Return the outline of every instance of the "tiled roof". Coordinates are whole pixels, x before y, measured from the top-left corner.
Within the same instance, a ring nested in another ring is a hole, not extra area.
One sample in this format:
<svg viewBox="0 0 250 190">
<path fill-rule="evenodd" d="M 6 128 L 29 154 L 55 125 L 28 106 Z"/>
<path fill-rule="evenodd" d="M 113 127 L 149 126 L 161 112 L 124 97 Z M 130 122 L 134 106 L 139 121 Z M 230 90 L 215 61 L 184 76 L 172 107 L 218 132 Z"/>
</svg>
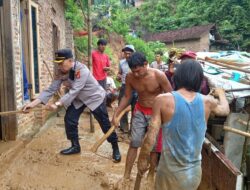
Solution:
<svg viewBox="0 0 250 190">
<path fill-rule="evenodd" d="M 191 39 L 199 39 L 204 32 L 208 32 L 209 31 L 214 27 L 215 27 L 215 24 L 207 24 L 209 25 L 195 26 L 193 27 L 176 30 L 167 31 L 163 32 L 150 34 L 146 34 L 143 38 L 147 41 L 154 41 L 169 42 L 186 40 Z"/>
</svg>

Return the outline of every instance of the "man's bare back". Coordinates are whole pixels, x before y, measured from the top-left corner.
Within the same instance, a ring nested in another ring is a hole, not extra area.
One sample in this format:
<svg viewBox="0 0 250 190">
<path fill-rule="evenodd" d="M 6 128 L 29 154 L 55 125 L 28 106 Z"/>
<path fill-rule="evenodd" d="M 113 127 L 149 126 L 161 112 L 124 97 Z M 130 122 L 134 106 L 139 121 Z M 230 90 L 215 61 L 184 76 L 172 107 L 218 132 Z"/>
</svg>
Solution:
<svg viewBox="0 0 250 190">
<path fill-rule="evenodd" d="M 142 106 L 147 107 L 152 107 L 155 97 L 162 93 L 172 91 L 172 88 L 167 78 L 164 73 L 155 69 L 149 68 L 147 68 L 147 72 L 144 76 L 139 78 L 134 76 L 133 72 L 127 74 L 126 83 L 126 87 L 129 91 L 135 90 L 138 94 L 138 101 Z"/>
</svg>

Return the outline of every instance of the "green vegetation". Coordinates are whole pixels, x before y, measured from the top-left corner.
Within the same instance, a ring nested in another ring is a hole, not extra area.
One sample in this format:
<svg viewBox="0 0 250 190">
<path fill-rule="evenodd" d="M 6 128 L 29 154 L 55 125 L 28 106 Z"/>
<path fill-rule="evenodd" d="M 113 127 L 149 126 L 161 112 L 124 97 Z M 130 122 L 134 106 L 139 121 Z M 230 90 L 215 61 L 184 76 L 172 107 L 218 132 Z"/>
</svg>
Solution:
<svg viewBox="0 0 250 190">
<path fill-rule="evenodd" d="M 250 13 L 249 15 L 250 7 L 250 0 L 160 0 L 156 1 L 152 0 L 147 0 L 145 4 L 138 10 L 134 12 L 134 19 L 136 23 L 140 23 L 140 29 L 152 32 L 157 32 L 167 30 L 171 30 L 189 27 L 211 23 L 217 24 L 219 30 L 222 37 L 228 40 L 237 48 L 246 49 L 250 50 Z"/>
<path fill-rule="evenodd" d="M 160 49 L 166 51 L 165 45 L 159 42 L 153 43 L 152 42 L 148 43 L 139 38 L 135 38 L 129 35 L 130 28 L 136 29 L 137 37 L 146 32 L 158 32 L 167 30 L 171 30 L 189 27 L 211 23 L 215 23 L 218 27 L 222 37 L 228 40 L 234 45 L 235 49 L 246 50 L 250 50 L 250 0 L 156 0 L 145 0 L 145 2 L 139 9 L 137 8 L 122 5 L 120 0 L 95 0 L 92 7 L 93 23 L 94 28 L 104 29 L 109 33 L 117 33 L 123 36 L 127 44 L 132 44 L 135 46 L 136 50 L 145 53 L 149 61 L 154 60 L 154 52 Z M 66 0 L 66 18 L 70 20 L 74 29 L 79 29 L 86 28 L 86 24 L 84 23 L 83 14 L 78 3 L 81 1 L 86 9 L 87 0 Z M 87 37 L 81 38 L 75 38 L 76 48 L 82 52 L 86 52 L 87 48 Z M 94 38 L 93 43 L 94 47 L 97 39 Z"/>
</svg>

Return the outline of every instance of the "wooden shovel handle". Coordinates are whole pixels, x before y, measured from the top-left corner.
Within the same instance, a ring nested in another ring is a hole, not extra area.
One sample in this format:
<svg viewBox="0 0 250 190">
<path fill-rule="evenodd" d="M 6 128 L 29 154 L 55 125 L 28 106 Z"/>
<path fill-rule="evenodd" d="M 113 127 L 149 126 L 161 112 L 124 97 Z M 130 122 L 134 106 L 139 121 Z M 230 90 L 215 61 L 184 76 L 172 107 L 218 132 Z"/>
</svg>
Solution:
<svg viewBox="0 0 250 190">
<path fill-rule="evenodd" d="M 142 177 L 138 172 L 136 178 L 134 189 L 135 190 L 140 190 L 140 186 Z"/>
<path fill-rule="evenodd" d="M 0 116 L 12 115 L 17 114 L 27 114 L 21 110 L 14 110 L 16 111 L 12 111 L 0 112 Z M 32 108 L 34 109 L 29 109 L 28 112 L 41 111 L 46 109 L 44 108 L 35 108 L 37 109 Z"/>
<path fill-rule="evenodd" d="M 91 151 L 95 153 L 101 144 L 113 133 L 116 127 L 114 126 L 112 126 L 107 133 L 104 134 L 103 137 L 96 142 L 91 149 Z M 131 110 L 131 106 L 126 107 L 122 112 L 121 112 L 117 118 L 118 121 L 120 121 L 121 117 L 127 112 Z"/>
</svg>

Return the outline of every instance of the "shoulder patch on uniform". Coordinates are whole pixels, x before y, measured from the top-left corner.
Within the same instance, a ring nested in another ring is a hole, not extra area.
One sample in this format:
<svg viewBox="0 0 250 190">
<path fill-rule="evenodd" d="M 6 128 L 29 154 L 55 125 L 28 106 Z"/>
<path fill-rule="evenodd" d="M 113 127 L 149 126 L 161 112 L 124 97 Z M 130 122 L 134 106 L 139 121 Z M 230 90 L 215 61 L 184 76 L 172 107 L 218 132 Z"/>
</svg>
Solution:
<svg viewBox="0 0 250 190">
<path fill-rule="evenodd" d="M 75 73 L 75 76 L 78 80 L 80 77 L 80 70 L 77 70 Z"/>
</svg>

